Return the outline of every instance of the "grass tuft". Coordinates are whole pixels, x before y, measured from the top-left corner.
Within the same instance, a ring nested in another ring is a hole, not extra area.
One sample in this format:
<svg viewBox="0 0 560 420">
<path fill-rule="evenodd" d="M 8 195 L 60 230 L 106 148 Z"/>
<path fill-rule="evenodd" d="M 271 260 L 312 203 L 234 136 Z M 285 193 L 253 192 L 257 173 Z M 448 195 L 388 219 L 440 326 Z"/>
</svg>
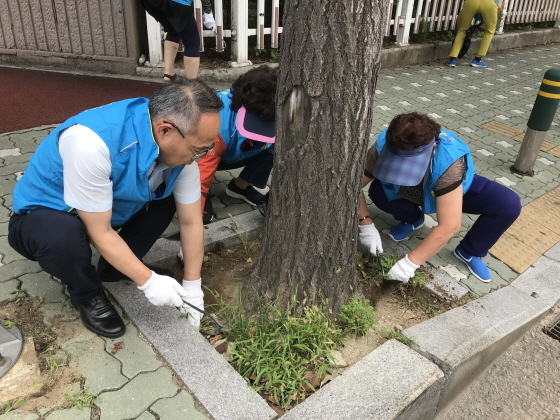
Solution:
<svg viewBox="0 0 560 420">
<path fill-rule="evenodd" d="M 341 311 L 338 317 L 342 323 L 344 328 L 354 334 L 361 336 L 367 335 L 369 330 L 373 324 L 377 322 L 377 314 L 368 299 L 362 299 L 358 296 L 354 296 L 352 300 L 347 304 L 341 306 Z"/>
</svg>

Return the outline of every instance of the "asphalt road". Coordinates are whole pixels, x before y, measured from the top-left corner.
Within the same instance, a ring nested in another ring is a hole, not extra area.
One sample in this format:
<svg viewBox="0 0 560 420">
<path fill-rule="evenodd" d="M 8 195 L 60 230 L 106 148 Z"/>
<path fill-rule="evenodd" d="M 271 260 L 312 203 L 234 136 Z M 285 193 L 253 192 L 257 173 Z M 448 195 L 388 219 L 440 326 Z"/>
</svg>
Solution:
<svg viewBox="0 0 560 420">
<path fill-rule="evenodd" d="M 524 420 L 560 420 L 560 342 L 543 333 L 543 327 L 549 326 L 560 314 L 560 304 L 557 304 L 552 310 L 539 324 L 535 326 L 519 341 L 512 346 L 500 357 L 496 363 L 485 372 L 449 406 L 445 412 L 438 416 L 436 420 L 486 420 L 491 419 Z"/>
</svg>

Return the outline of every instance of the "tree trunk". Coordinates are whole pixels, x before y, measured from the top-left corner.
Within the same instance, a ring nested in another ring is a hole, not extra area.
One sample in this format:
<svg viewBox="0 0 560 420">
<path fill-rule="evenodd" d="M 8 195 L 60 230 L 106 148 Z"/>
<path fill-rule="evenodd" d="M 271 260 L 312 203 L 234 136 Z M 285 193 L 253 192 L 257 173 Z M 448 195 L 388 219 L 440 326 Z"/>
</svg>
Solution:
<svg viewBox="0 0 560 420">
<path fill-rule="evenodd" d="M 260 257 L 255 270 L 253 282 L 245 293 L 248 300 L 258 296 L 277 300 L 279 307 L 286 307 L 295 295 L 300 305 L 320 302 L 328 298 L 328 307 L 334 313 L 355 294 L 361 293 L 356 271 L 357 233 L 357 211 L 366 151 L 371 128 L 373 100 L 379 67 L 386 8 L 382 0 L 286 0 L 277 99 L 275 162 L 268 211 Z"/>
</svg>

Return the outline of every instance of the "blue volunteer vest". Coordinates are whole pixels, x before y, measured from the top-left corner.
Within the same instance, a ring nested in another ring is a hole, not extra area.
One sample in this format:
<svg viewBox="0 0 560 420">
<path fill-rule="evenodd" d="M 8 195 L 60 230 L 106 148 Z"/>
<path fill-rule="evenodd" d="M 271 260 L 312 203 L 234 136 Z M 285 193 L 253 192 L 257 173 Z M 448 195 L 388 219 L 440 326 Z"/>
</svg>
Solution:
<svg viewBox="0 0 560 420">
<path fill-rule="evenodd" d="M 428 176 L 424 184 L 423 191 L 423 200 L 422 211 L 427 214 L 436 212 L 436 205 L 434 189 L 437 181 L 452 163 L 465 155 L 467 168 L 465 178 L 462 183 L 463 196 L 470 187 L 475 173 L 474 164 L 471 156 L 469 147 L 458 137 L 452 132 L 445 130 L 441 130 L 439 137 L 438 144 L 434 151 L 430 164 Z M 403 199 L 398 193 L 400 186 L 393 184 L 387 183 L 380 181 L 389 200 Z M 376 149 L 379 155 L 386 141 L 386 136 L 387 128 L 377 138 Z"/>
<path fill-rule="evenodd" d="M 226 147 L 226 151 L 221 158 L 225 163 L 232 164 L 241 161 L 259 153 L 264 150 L 270 147 L 271 143 L 260 143 L 245 151 L 241 151 L 241 146 L 247 138 L 239 134 L 235 124 L 237 113 L 230 109 L 231 102 L 230 89 L 216 93 L 224 105 L 220 112 L 220 129 L 219 133 Z"/>
<path fill-rule="evenodd" d="M 39 206 L 43 206 L 66 212 L 76 213 L 75 209 L 69 207 L 63 200 L 63 167 L 59 149 L 58 137 L 62 131 L 76 124 L 84 125 L 96 133 L 106 144 L 109 150 L 112 167 L 110 177 L 113 184 L 113 202 L 111 223 L 114 227 L 122 225 L 147 202 L 152 200 L 147 173 L 158 156 L 159 149 L 152 135 L 152 128 L 148 110 L 148 98 L 134 98 L 87 110 L 69 119 L 56 128 L 50 135 L 43 140 L 32 157 L 23 176 L 15 186 L 13 200 L 13 209 L 15 213 L 22 214 L 30 212 Z M 164 192 L 158 199 L 163 199 L 171 194 L 176 180 L 184 166 L 179 166 L 171 169 Z"/>
</svg>

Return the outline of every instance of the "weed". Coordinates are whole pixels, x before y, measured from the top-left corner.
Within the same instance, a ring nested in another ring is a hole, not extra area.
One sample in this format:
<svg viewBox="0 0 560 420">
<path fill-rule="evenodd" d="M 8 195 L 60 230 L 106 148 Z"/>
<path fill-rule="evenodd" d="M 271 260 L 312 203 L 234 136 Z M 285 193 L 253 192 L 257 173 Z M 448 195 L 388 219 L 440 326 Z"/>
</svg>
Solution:
<svg viewBox="0 0 560 420">
<path fill-rule="evenodd" d="M 346 329 L 357 335 L 366 336 L 373 323 L 377 323 L 377 315 L 374 309 L 370 304 L 369 299 L 362 299 L 358 296 L 354 296 L 348 304 L 341 306 L 341 312 L 339 313 L 339 317 Z"/>
<path fill-rule="evenodd" d="M 91 407 L 97 402 L 99 398 L 97 395 L 88 393 L 86 390 L 80 390 L 74 393 L 66 395 L 65 397 L 67 401 L 70 408 L 76 408 L 81 411 L 85 407 Z"/>
<path fill-rule="evenodd" d="M 323 307 L 315 306 L 304 307 L 302 315 L 297 315 L 291 308 L 284 311 L 276 309 L 273 304 L 259 302 L 249 311 L 253 316 L 242 313 L 239 306 L 224 306 L 217 316 L 224 319 L 235 314 L 235 320 L 225 333 L 227 335 L 233 364 L 241 375 L 249 382 L 254 390 L 261 393 L 277 405 L 285 409 L 306 398 L 306 387 L 313 389 L 307 378 L 308 371 L 313 370 L 318 378 L 323 377 L 332 366 L 332 350 L 342 345 L 343 339 L 341 330 L 326 315 Z"/>
<path fill-rule="evenodd" d="M 416 271 L 413 277 L 409 280 L 408 284 L 416 288 L 422 288 L 427 285 L 426 277 L 424 272 L 420 271 Z"/>
<path fill-rule="evenodd" d="M 243 246 L 244 248 L 246 253 L 249 251 L 247 241 L 245 237 L 242 233 L 240 228 L 239 227 L 231 214 L 229 214 L 231 221 L 228 227 L 236 236 Z"/>
<path fill-rule="evenodd" d="M 382 254 L 381 255 L 381 264 L 386 274 L 387 273 L 388 273 L 393 266 L 398 262 L 398 258 L 394 255 L 386 253 Z"/>
<path fill-rule="evenodd" d="M 58 370 L 63 364 L 58 361 L 57 361 L 55 353 L 59 348 L 60 347 L 56 345 L 54 346 L 48 347 L 47 349 L 42 352 L 44 353 L 48 353 L 48 356 L 45 356 L 45 358 L 46 366 L 48 370 L 50 375 L 53 376 L 58 372 Z"/>
<path fill-rule="evenodd" d="M 19 289 L 11 293 L 13 295 L 12 301 L 15 301 L 21 298 L 23 298 L 29 296 L 28 292 L 24 289 Z"/>
<path fill-rule="evenodd" d="M 4 407 L 4 412 L 2 415 L 6 414 L 13 410 L 24 403 L 25 402 L 25 398 L 21 398 L 12 404 L 8 401 L 0 401 L 0 405 L 1 403 Z"/>
<path fill-rule="evenodd" d="M 5 320 L 3 324 L 6 329 L 9 329 L 15 326 L 15 323 L 13 321 Z"/>
<path fill-rule="evenodd" d="M 260 49 L 256 47 L 255 48 L 254 50 L 255 56 L 258 56 L 263 53 L 266 53 L 267 50 L 265 49 Z"/>
<path fill-rule="evenodd" d="M 383 327 L 380 332 L 381 335 L 388 340 L 393 339 L 395 339 L 408 346 L 415 345 L 416 343 L 411 339 L 403 335 L 402 332 L 398 331 L 392 327 Z"/>
<path fill-rule="evenodd" d="M 66 297 L 64 297 L 61 299 L 61 303 L 64 305 L 61 307 L 65 308 L 72 309 L 72 304 L 70 298 Z"/>
<path fill-rule="evenodd" d="M 272 49 L 270 53 L 271 53 L 271 57 L 270 62 L 275 63 L 276 63 L 280 62 L 281 54 L 279 50 L 280 49 Z"/>
</svg>

